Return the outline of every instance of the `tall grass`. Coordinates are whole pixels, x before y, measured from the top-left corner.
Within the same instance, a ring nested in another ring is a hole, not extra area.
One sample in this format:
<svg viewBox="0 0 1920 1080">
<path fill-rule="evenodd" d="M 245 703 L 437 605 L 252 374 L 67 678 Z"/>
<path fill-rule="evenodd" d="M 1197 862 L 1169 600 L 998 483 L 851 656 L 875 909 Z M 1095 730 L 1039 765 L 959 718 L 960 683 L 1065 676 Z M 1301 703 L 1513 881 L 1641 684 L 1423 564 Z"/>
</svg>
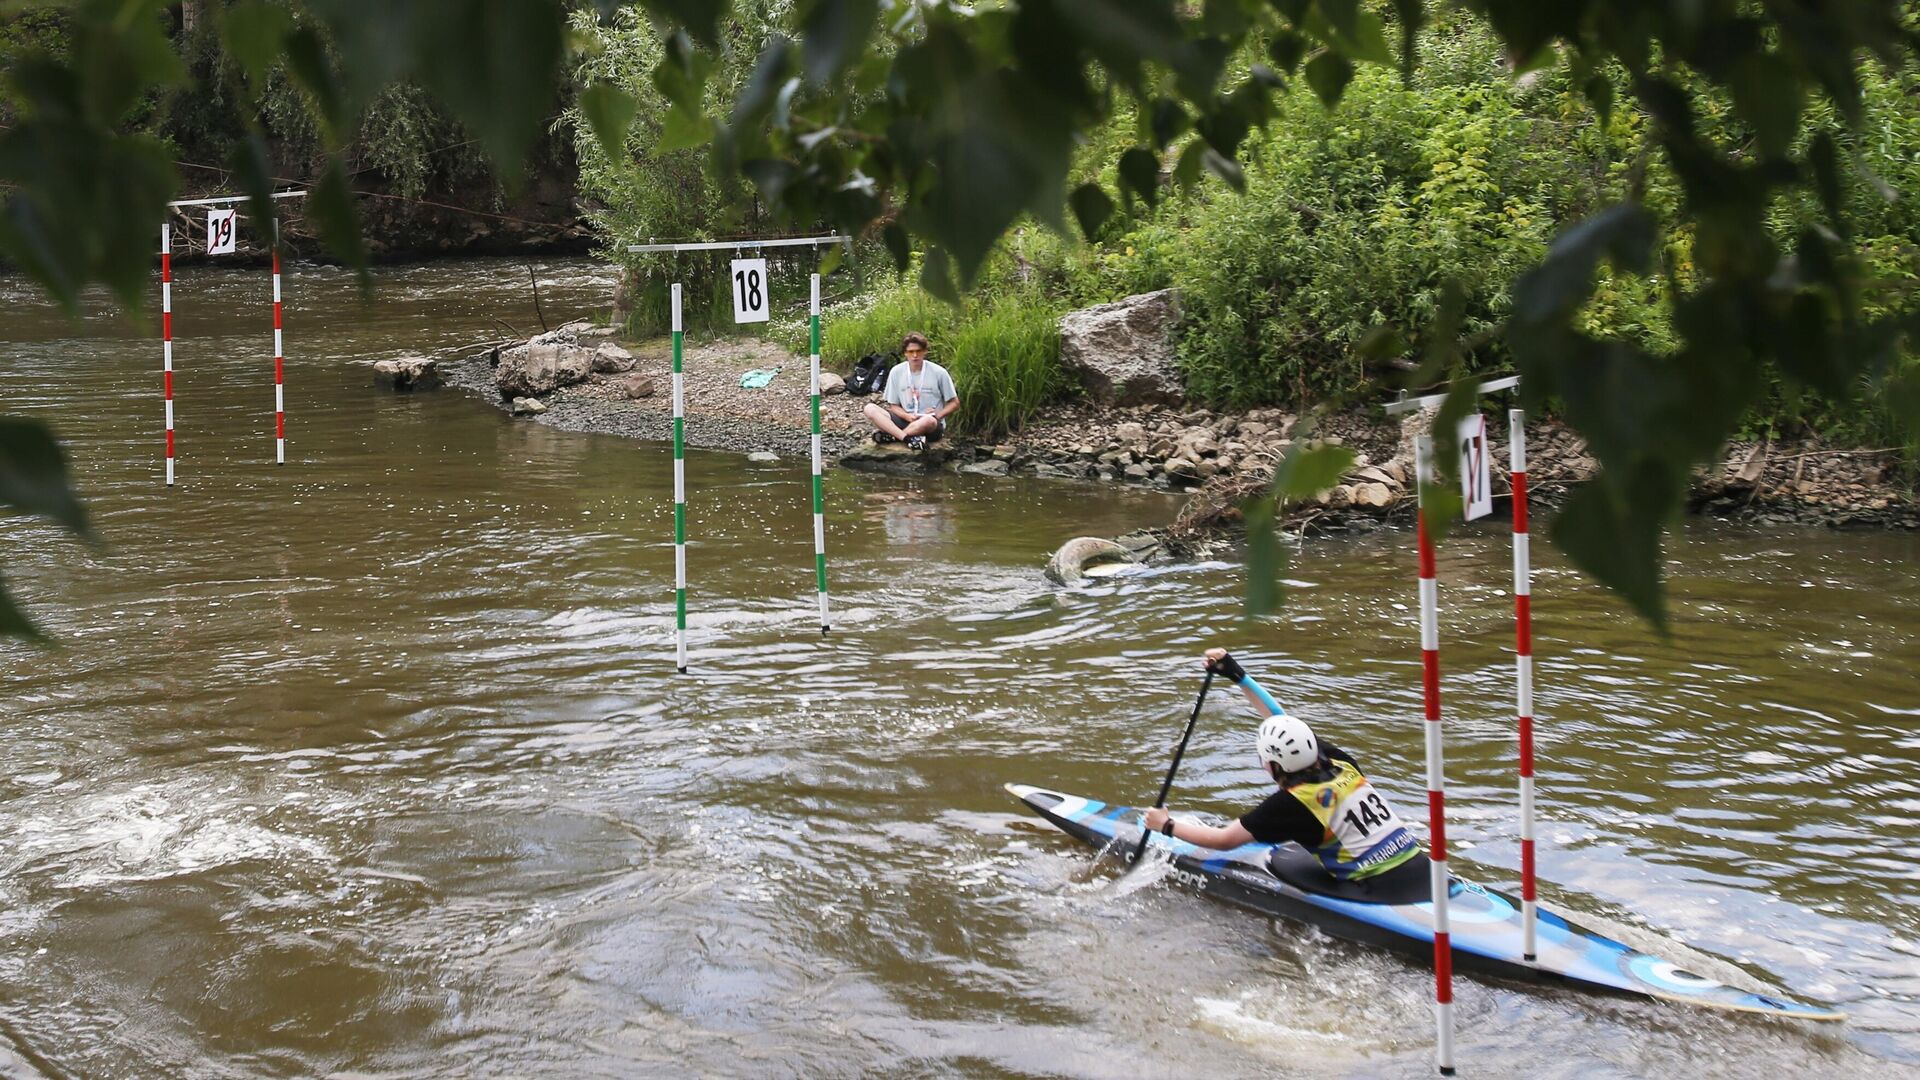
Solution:
<svg viewBox="0 0 1920 1080">
<path fill-rule="evenodd" d="M 1059 396 L 1065 385 L 1059 369 L 1059 313 L 1038 296 L 1015 296 L 1000 298 L 990 310 L 965 322 L 953 336 L 950 368 L 961 403 L 954 418 L 959 429 L 992 438 L 1022 428 L 1042 406 Z"/>
<path fill-rule="evenodd" d="M 837 371 L 848 371 L 859 358 L 874 352 L 893 358 L 905 333 L 916 330 L 929 337 L 931 359 L 950 371 L 961 403 L 951 422 L 956 433 L 982 438 L 998 438 L 1025 425 L 1041 407 L 1058 397 L 1065 385 L 1059 370 L 1058 307 L 1033 289 L 977 299 L 962 309 L 955 309 L 906 282 L 828 311 L 823 316 L 822 362 Z"/>
</svg>

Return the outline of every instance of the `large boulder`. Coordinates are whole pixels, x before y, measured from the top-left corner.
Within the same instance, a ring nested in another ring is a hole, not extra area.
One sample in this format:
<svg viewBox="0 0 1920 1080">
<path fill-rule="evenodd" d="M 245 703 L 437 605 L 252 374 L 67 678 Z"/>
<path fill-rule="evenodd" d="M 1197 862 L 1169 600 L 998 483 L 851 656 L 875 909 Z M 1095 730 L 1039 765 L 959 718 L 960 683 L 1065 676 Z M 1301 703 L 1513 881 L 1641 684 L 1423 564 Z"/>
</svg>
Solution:
<svg viewBox="0 0 1920 1080">
<path fill-rule="evenodd" d="M 1166 289 L 1068 313 L 1060 320 L 1062 368 L 1081 379 L 1093 401 L 1103 405 L 1125 405 L 1149 403 L 1177 403 L 1184 395 L 1174 356 L 1173 329 L 1179 315 L 1177 292 Z"/>
<path fill-rule="evenodd" d="M 544 396 L 558 389 L 584 381 L 593 370 L 594 352 L 570 340 L 555 340 L 560 332 L 534 338 L 526 344 L 503 350 L 493 374 L 497 388 L 503 399 Z"/>
</svg>

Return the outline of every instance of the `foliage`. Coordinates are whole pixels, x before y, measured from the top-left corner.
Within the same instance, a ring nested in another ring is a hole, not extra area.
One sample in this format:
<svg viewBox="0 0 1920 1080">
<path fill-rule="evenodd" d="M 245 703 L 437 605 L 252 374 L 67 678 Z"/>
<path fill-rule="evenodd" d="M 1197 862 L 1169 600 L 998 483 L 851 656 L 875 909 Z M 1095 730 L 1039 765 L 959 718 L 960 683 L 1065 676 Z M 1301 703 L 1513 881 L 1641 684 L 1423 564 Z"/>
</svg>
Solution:
<svg viewBox="0 0 1920 1080">
<path fill-rule="evenodd" d="M 1920 406 L 1899 356 L 1914 328 L 1911 314 L 1863 308 L 1867 274 L 1847 183 L 1868 131 L 1859 56 L 1870 53 L 1896 81 L 1910 77 L 1920 15 L 1898 0 L 1842 0 L 1820 5 L 1620 0 L 1464 0 L 1524 70 L 1556 69 L 1606 129 L 1630 106 L 1643 117 L 1641 159 L 1622 162 L 1620 197 L 1561 233 L 1503 303 L 1485 305 L 1535 407 L 1556 399 L 1603 466 L 1599 478 L 1573 495 L 1552 534 L 1576 562 L 1661 624 L 1660 532 L 1680 504 L 1690 468 L 1712 455 L 1774 378 L 1858 412 L 1869 388 L 1908 422 Z M 997 241 L 1025 217 L 1064 231 L 1068 208 L 1086 236 L 1100 236 L 1118 209 L 1159 204 L 1166 179 L 1190 189 L 1207 171 L 1241 188 L 1250 136 L 1271 126 L 1279 100 L 1309 93 L 1333 109 L 1371 64 L 1418 71 L 1417 39 L 1437 0 L 1207 0 L 1038 0 L 969 6 L 924 0 L 807 0 L 759 9 L 792 31 L 766 35 L 751 66 L 738 62 L 730 0 L 640 0 L 668 29 L 650 83 L 666 100 L 661 149 L 708 145 L 721 180 L 745 177 L 780 221 L 877 231 L 901 268 L 921 240 L 920 283 L 950 301 L 978 277 Z M 309 100 L 329 160 L 307 207 L 336 253 L 362 262 L 343 153 L 367 107 L 386 86 L 409 82 L 435 97 L 511 179 L 539 136 L 564 53 L 565 9 L 554 0 L 454 0 L 433 4 L 306 0 L 301 21 L 260 0 L 238 0 L 217 10 L 222 42 L 245 73 L 241 115 L 247 138 L 230 164 L 265 216 L 268 173 L 254 105 L 267 72 L 281 63 Z M 17 53 L 6 68 L 18 120 L 0 136 L 0 250 L 71 307 L 86 283 L 105 282 L 128 307 L 139 305 L 150 228 L 177 182 L 162 145 L 125 125 L 153 86 L 175 86 L 186 74 L 163 33 L 161 0 L 78 0 L 70 7 L 69 51 Z M 1582 317 L 1602 281 L 1641 278 L 1662 269 L 1670 351 L 1602 333 Z M 1426 334 L 1424 380 L 1459 372 L 1475 359 L 1470 287 L 1446 290 Z M 1490 210 L 1474 163 L 1455 161 L 1455 179 L 1402 194 L 1431 196 L 1446 214 Z M 598 142 L 618 148 L 639 108 L 627 91 L 589 87 Z M 1081 134 L 1126 118 L 1134 137 L 1096 182 L 1074 148 Z M 1784 205 L 1793 224 L 1786 240 L 1769 227 Z M 1485 241 L 1456 233 L 1433 238 L 1441 247 Z"/>
</svg>

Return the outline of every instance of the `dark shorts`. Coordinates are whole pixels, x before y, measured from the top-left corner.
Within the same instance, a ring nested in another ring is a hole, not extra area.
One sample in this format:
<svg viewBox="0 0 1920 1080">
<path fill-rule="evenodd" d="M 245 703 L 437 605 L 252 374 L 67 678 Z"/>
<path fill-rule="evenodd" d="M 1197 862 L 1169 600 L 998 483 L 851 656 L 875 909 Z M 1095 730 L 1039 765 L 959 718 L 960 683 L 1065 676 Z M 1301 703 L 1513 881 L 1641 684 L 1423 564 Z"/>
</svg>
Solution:
<svg viewBox="0 0 1920 1080">
<path fill-rule="evenodd" d="M 924 434 L 924 436 L 929 442 L 938 440 L 944 434 L 945 426 L 944 420 L 939 420 L 935 429 Z M 884 431 L 876 429 L 874 436 L 875 442 L 893 442 L 898 441 Z M 898 427 L 903 428 L 907 425 L 889 411 L 889 419 Z"/>
</svg>

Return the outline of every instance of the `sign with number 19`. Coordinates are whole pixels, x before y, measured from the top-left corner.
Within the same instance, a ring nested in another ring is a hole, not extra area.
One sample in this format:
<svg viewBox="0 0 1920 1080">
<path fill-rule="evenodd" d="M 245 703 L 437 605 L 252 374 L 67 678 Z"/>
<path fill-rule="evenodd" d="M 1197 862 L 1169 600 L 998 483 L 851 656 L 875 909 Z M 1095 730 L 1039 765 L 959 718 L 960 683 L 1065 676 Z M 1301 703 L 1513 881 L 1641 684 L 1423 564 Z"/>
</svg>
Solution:
<svg viewBox="0 0 1920 1080">
<path fill-rule="evenodd" d="M 207 254 L 211 255 L 236 253 L 236 209 L 214 209 L 209 211 L 207 229 Z"/>
<path fill-rule="evenodd" d="M 756 259 L 736 259 L 731 262 L 733 303 L 736 323 L 769 322 L 770 303 L 766 259 Z"/>
</svg>

